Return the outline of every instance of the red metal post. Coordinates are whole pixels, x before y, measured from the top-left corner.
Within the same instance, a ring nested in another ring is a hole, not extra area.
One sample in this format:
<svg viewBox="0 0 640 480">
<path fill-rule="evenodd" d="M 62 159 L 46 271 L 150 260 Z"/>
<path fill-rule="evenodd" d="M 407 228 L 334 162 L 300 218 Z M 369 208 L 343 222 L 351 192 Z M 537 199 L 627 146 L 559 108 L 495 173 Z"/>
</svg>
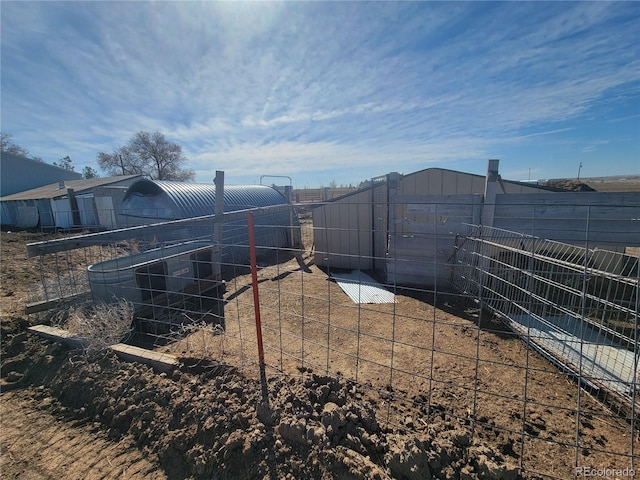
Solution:
<svg viewBox="0 0 640 480">
<path fill-rule="evenodd" d="M 248 222 L 249 244 L 253 294 L 256 329 L 260 372 L 262 388 L 263 402 L 268 404 L 268 394 L 263 343 L 261 323 L 259 297 L 257 273 L 256 250 L 255 243 L 254 224 L 252 212 L 248 212 Z"/>
</svg>

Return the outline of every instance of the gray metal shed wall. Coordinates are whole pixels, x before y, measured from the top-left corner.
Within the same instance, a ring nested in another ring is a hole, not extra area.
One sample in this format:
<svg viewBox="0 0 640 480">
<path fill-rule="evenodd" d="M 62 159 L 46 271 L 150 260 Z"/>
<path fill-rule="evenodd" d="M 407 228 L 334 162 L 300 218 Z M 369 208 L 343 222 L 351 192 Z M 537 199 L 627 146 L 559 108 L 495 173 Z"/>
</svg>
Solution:
<svg viewBox="0 0 640 480">
<path fill-rule="evenodd" d="M 130 176 L 101 179 L 67 181 L 66 188 L 60 190 L 57 184 L 48 184 L 37 188 L 5 197 L 0 202 L 2 213 L 0 220 L 1 224 L 17 228 L 52 228 L 57 226 L 53 212 L 53 205 L 63 199 L 68 198 L 69 191 L 72 187 L 78 200 L 79 213 L 82 227 L 90 227 L 113 228 L 115 223 L 101 224 L 96 216 L 97 212 L 95 197 L 109 197 L 113 200 L 109 203 L 117 208 L 129 186 L 140 178 L 140 176 Z M 64 214 L 71 217 L 70 206 L 64 207 L 57 205 L 57 212 L 59 216 L 65 210 Z M 112 183 L 95 186 L 90 185 L 99 181 Z M 109 217 L 114 216 L 114 212 L 109 212 Z M 64 225 L 71 225 L 71 222 L 64 222 Z M 33 212 L 38 213 L 34 219 Z"/>
<path fill-rule="evenodd" d="M 398 193 L 402 195 L 444 195 L 467 194 L 483 194 L 486 180 L 484 176 L 449 170 L 436 168 L 431 168 L 411 174 L 403 176 L 399 185 Z M 529 185 L 517 182 L 503 181 L 506 193 L 538 193 L 547 191 L 533 185 Z"/>
<path fill-rule="evenodd" d="M 499 228 L 562 242 L 583 245 L 588 241 L 589 247 L 621 247 L 640 246 L 640 192 L 619 193 L 615 192 L 552 192 L 533 194 L 500 194 L 496 196 L 493 226 Z"/>
<path fill-rule="evenodd" d="M 100 227 L 107 229 L 117 228 L 117 212 L 120 211 L 122 202 L 131 183 L 125 185 L 112 185 L 97 187 L 93 190 L 94 201 Z"/>
<path fill-rule="evenodd" d="M 0 177 L 0 197 L 5 196 L 24 191 L 63 180 L 80 180 L 83 176 L 79 173 L 67 170 L 42 162 L 6 153 L 0 153 L 0 159 L 2 174 Z"/>
<path fill-rule="evenodd" d="M 17 201 L 13 202 L 0 202 L 0 224 L 17 228 L 35 228 L 38 224 L 38 209 L 34 201 Z"/>
<path fill-rule="evenodd" d="M 367 189 L 358 193 L 350 195 L 334 202 L 330 202 L 313 210 L 314 241 L 315 251 L 315 263 L 323 267 L 366 270 L 373 268 L 372 205 L 372 189 Z"/>
<path fill-rule="evenodd" d="M 464 173 L 441 169 L 428 169 L 402 177 L 397 190 L 399 195 L 443 195 L 466 194 L 483 193 L 485 180 L 484 177 Z"/>
<path fill-rule="evenodd" d="M 391 197 L 390 214 L 389 250 L 386 281 L 390 284 L 441 287 L 447 284 L 451 271 L 450 258 L 454 251 L 456 236 L 465 233 L 468 229 L 467 224 L 479 222 L 482 205 L 482 195 L 458 194 L 456 195 L 400 195 Z"/>
<path fill-rule="evenodd" d="M 446 282 L 450 269 L 447 261 L 453 251 L 455 235 L 466 231 L 462 223 L 474 223 L 480 220 L 486 177 L 439 168 L 431 168 L 400 177 L 397 183 L 389 182 L 329 202 L 313 210 L 314 238 L 317 264 L 324 267 L 354 269 L 373 269 L 393 284 L 430 286 Z M 511 195 L 521 194 L 524 199 L 533 194 L 558 195 L 536 187 L 516 182 L 503 181 L 499 187 Z"/>
<path fill-rule="evenodd" d="M 1 225 L 22 229 L 26 229 L 39 227 L 44 228 L 51 228 L 55 226 L 55 223 L 50 199 L 32 199 L 30 200 L 24 200 L 6 201 L 0 202 L 1 212 L 0 219 Z"/>
</svg>

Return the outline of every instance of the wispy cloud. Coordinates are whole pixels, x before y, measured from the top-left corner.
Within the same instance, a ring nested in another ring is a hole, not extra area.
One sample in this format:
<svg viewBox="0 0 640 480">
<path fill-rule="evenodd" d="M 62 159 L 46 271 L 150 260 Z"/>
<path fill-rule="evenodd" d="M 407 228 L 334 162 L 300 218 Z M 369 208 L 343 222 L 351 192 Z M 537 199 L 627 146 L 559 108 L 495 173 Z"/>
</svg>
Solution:
<svg viewBox="0 0 640 480">
<path fill-rule="evenodd" d="M 80 165 L 93 163 L 97 152 L 122 145 L 138 130 L 159 130 L 183 147 L 201 181 L 210 181 L 213 170 L 227 170 L 229 177 L 248 182 L 263 173 L 292 174 L 320 183 L 343 176 L 345 182 L 394 170 L 408 172 L 433 165 L 450 167 L 509 153 L 519 144 L 531 149 L 570 142 L 576 154 L 597 152 L 589 129 L 615 118 L 629 130 L 640 122 L 628 105 L 639 104 L 640 66 L 636 33 L 640 18 L 640 4 L 599 2 L 585 3 L 426 3 L 110 2 L 38 3 L 2 2 L 2 129 L 11 133 L 33 153 L 51 161 L 68 154 Z"/>
</svg>

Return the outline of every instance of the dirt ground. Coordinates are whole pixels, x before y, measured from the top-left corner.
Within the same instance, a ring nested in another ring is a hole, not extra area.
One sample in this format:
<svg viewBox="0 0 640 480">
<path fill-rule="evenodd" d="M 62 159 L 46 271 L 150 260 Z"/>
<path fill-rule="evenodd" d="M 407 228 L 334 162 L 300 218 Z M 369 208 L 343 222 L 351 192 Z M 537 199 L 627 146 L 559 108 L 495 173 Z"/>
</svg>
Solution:
<svg viewBox="0 0 640 480">
<path fill-rule="evenodd" d="M 29 290 L 42 280 L 40 258 L 26 258 L 26 243 L 52 238 L 39 233 L 0 233 L 1 272 L 0 295 L 1 328 L 0 471 L 1 478 L 147 478 L 151 479 L 272 478 L 364 479 L 495 478 L 574 478 L 574 466 L 625 469 L 640 446 L 628 424 L 504 329 L 500 322 L 484 317 L 478 330 L 478 310 L 452 297 L 436 301 L 413 291 L 398 292 L 396 305 L 357 306 L 314 264 L 310 251 L 303 256 L 306 273 L 292 257 L 260 271 L 260 294 L 268 377 L 269 409 L 261 404 L 250 279 L 246 272 L 229 279 L 225 296 L 226 333 L 204 328 L 163 348 L 181 357 L 182 366 L 170 374 L 158 374 L 146 366 L 121 362 L 107 352 L 88 357 L 26 333 L 26 328 L 44 317 L 24 315 Z"/>
</svg>

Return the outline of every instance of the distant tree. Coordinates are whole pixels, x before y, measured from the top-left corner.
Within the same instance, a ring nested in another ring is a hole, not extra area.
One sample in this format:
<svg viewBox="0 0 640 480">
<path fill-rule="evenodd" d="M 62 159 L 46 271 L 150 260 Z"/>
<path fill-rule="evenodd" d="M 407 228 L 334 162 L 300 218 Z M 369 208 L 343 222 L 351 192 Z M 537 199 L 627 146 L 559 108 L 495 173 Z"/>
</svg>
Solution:
<svg viewBox="0 0 640 480">
<path fill-rule="evenodd" d="M 99 178 L 100 176 L 96 170 L 89 166 L 85 166 L 83 169 L 82 173 L 82 177 L 85 179 Z"/>
<path fill-rule="evenodd" d="M 335 180 L 335 179 L 330 182 L 329 183 L 329 188 L 333 189 L 337 188 L 337 184 Z"/>
<path fill-rule="evenodd" d="M 100 152 L 97 156 L 97 161 L 100 168 L 112 175 L 121 175 L 138 174 L 145 175 L 157 180 L 193 181 L 196 173 L 190 169 L 181 168 L 188 160 L 182 153 L 180 145 L 167 141 L 164 135 L 158 131 L 152 133 L 141 131 L 133 136 L 125 146 L 117 148 L 111 153 Z"/>
<path fill-rule="evenodd" d="M 34 160 L 42 162 L 42 160 L 40 157 L 30 156 L 29 151 L 17 144 L 12 140 L 13 135 L 8 133 L 0 132 L 0 151 L 15 155 L 33 159 Z"/>
<path fill-rule="evenodd" d="M 72 161 L 70 157 L 66 156 L 56 162 L 54 160 L 53 165 L 68 171 L 74 171 L 74 166 L 72 165 Z"/>
<path fill-rule="evenodd" d="M 133 154 L 127 146 L 117 148 L 110 154 L 103 152 L 98 153 L 97 160 L 98 164 L 101 169 L 106 171 L 111 175 L 145 174 L 144 167 Z"/>
</svg>

